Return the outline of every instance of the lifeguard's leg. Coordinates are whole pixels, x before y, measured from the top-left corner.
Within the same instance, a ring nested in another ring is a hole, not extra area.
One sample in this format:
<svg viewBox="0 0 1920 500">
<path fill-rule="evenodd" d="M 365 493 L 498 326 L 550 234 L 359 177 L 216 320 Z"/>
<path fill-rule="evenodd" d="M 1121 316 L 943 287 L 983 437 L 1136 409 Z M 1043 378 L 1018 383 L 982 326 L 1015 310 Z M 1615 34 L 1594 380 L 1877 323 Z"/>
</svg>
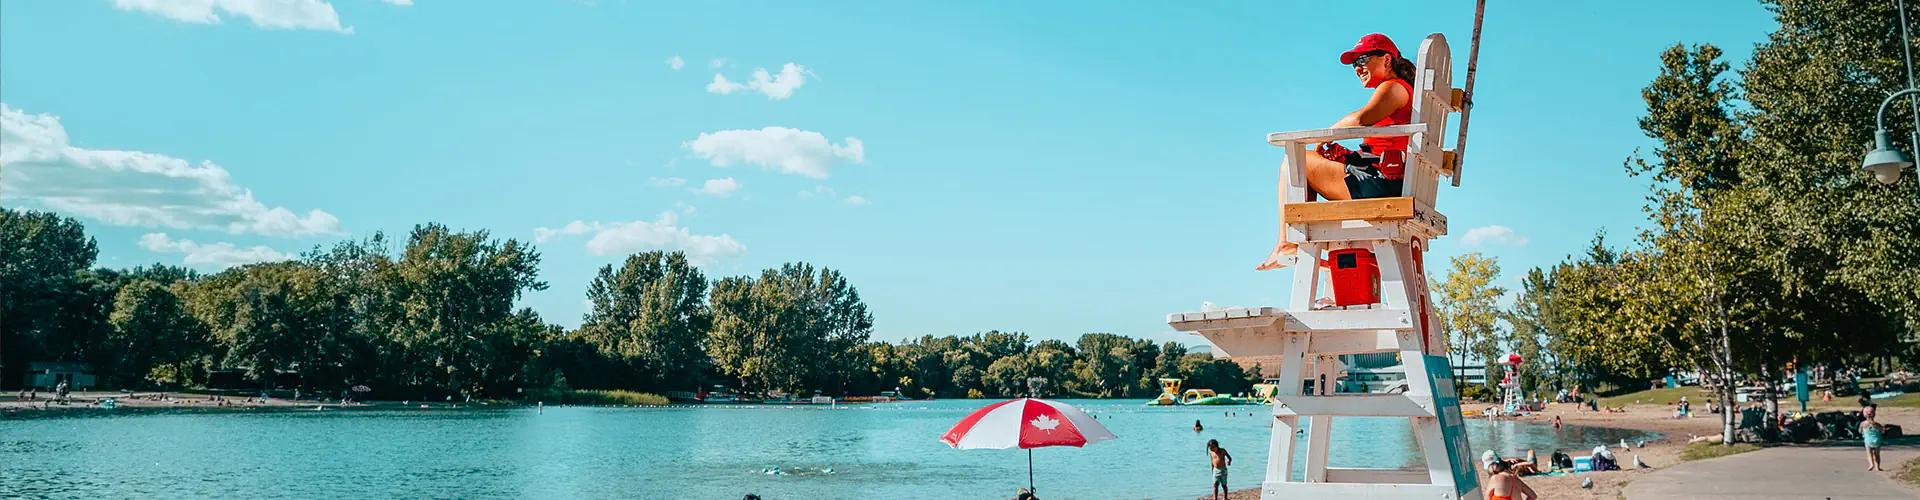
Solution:
<svg viewBox="0 0 1920 500">
<path fill-rule="evenodd" d="M 1313 154 L 1305 155 L 1305 175 L 1310 189 L 1324 198 L 1331 200 L 1349 200 L 1351 196 L 1345 182 L 1345 165 Z M 1257 266 L 1255 270 L 1269 270 L 1283 268 L 1291 265 L 1297 245 L 1286 240 L 1285 207 L 1289 201 L 1286 196 L 1287 186 L 1287 176 L 1282 175 L 1278 186 L 1279 214 L 1279 240 L 1273 252 L 1264 262 Z M 1294 168 L 1290 164 L 1286 168 Z"/>
</svg>

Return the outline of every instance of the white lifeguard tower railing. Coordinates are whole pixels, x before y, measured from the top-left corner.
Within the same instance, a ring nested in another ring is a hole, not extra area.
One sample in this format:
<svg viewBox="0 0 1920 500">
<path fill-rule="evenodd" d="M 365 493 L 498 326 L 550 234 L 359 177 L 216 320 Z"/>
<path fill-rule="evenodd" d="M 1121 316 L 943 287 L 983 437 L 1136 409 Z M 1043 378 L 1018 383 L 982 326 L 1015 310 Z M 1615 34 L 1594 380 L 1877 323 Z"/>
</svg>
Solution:
<svg viewBox="0 0 1920 500">
<path fill-rule="evenodd" d="M 1440 176 L 1458 176 L 1458 154 L 1442 149 L 1449 116 L 1467 104 L 1466 93 L 1451 86 L 1451 55 L 1444 35 L 1426 36 L 1414 61 L 1417 68 L 1412 107 L 1414 123 L 1385 127 L 1350 127 L 1269 134 L 1268 142 L 1286 149 L 1282 175 L 1288 182 L 1285 211 L 1286 239 L 1299 245 L 1293 288 L 1287 308 L 1238 308 L 1168 315 L 1172 328 L 1202 335 L 1228 357 L 1281 357 L 1278 388 L 1272 409 L 1274 422 L 1262 498 L 1466 499 L 1478 497 L 1477 475 L 1464 431 L 1443 334 L 1430 301 L 1422 257 L 1428 241 L 1447 233 L 1447 219 L 1433 208 Z M 1410 136 L 1402 197 L 1313 202 L 1301 166 L 1312 143 L 1378 136 Z M 1327 462 L 1334 417 L 1398 417 L 1409 418 L 1425 467 L 1405 469 L 1330 468 Z M 1324 252 L 1349 248 L 1370 249 L 1378 262 L 1380 301 L 1372 305 L 1317 309 Z M 1405 368 L 1408 389 L 1403 393 L 1338 393 L 1337 355 L 1397 352 Z M 1298 431 L 1304 418 L 1307 430 L 1304 475 L 1292 476 Z M 1305 394 L 1305 380 L 1327 380 Z"/>
</svg>

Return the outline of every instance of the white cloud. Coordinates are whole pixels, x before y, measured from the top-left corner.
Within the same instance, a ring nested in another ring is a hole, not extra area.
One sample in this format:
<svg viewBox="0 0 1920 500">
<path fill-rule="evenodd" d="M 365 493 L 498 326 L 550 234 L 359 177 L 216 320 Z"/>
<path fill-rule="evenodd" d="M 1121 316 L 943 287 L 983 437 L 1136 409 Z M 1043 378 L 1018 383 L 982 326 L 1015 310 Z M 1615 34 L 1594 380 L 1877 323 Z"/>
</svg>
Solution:
<svg viewBox="0 0 1920 500">
<path fill-rule="evenodd" d="M 81 148 L 73 146 L 58 117 L 48 114 L 29 114 L 0 103 L 0 192 L 13 199 L 31 201 L 49 208 L 118 225 L 220 230 L 237 234 L 245 233 L 285 237 L 342 234 L 337 217 L 316 208 L 300 215 L 284 207 L 270 207 L 254 199 L 252 190 L 234 184 L 228 171 L 208 160 L 195 165 L 183 159 L 148 152 Z"/>
<path fill-rule="evenodd" d="M 709 65 L 710 69 L 719 69 L 726 66 L 727 58 L 717 58 L 710 60 Z"/>
<path fill-rule="evenodd" d="M 776 126 L 757 130 L 726 130 L 710 133 L 703 133 L 695 139 L 681 144 L 699 158 L 710 161 L 713 166 L 725 167 L 740 163 L 753 163 L 782 173 L 795 174 L 816 178 L 826 178 L 833 163 L 840 161 L 855 163 L 864 163 L 864 145 L 858 138 L 847 137 L 842 144 L 833 144 L 821 133 Z"/>
<path fill-rule="evenodd" d="M 588 252 L 596 256 L 621 255 L 654 250 L 685 252 L 690 261 L 698 265 L 708 265 L 725 259 L 736 258 L 745 254 L 747 248 L 729 235 L 697 235 L 677 225 L 678 217 L 673 211 L 660 213 L 658 220 L 607 223 L 574 221 L 560 229 L 540 228 L 535 229 L 537 242 L 543 242 L 561 235 L 573 235 L 592 234 L 585 245 Z"/>
<path fill-rule="evenodd" d="M 153 14 L 177 21 L 201 24 L 218 24 L 223 22 L 220 14 L 245 17 L 258 27 L 268 29 L 321 30 L 351 35 L 353 27 L 343 25 L 330 2 L 323 0 L 114 0 L 115 7 L 121 10 Z M 388 0 L 387 4 L 410 5 L 412 0 Z"/>
<path fill-rule="evenodd" d="M 833 189 L 824 185 L 818 185 L 811 191 L 800 191 L 798 195 L 802 198 L 811 198 L 817 195 L 821 195 L 828 198 L 834 198 L 838 196 Z"/>
<path fill-rule="evenodd" d="M 686 181 L 684 178 L 674 177 L 668 177 L 666 178 L 650 178 L 649 184 L 655 187 L 678 187 L 684 185 Z"/>
<path fill-rule="evenodd" d="M 183 265 L 221 269 L 233 266 L 246 264 L 287 260 L 294 259 L 293 255 L 280 252 L 265 246 L 257 246 L 241 248 L 226 242 L 202 244 L 190 240 L 170 238 L 166 233 L 149 233 L 142 236 L 138 241 L 139 246 L 153 252 L 184 253 Z"/>
<path fill-rule="evenodd" d="M 693 206 L 680 201 L 676 201 L 674 206 L 681 211 L 681 214 L 690 216 L 695 214 L 697 209 Z"/>
<path fill-rule="evenodd" d="M 1471 229 L 1465 233 L 1461 241 L 1461 245 L 1469 247 L 1481 246 L 1483 244 L 1495 244 L 1517 246 L 1525 246 L 1529 241 L 1528 237 L 1518 235 L 1510 228 L 1498 225 L 1490 225 Z"/>
<path fill-rule="evenodd" d="M 804 85 L 806 77 L 812 73 L 804 67 L 793 63 L 786 63 L 778 75 L 773 75 L 763 68 L 756 68 L 751 80 L 746 83 L 732 82 L 717 72 L 714 79 L 706 88 L 710 93 L 728 94 L 743 90 L 755 90 L 774 100 L 783 100 L 792 96 L 794 90 Z"/>
<path fill-rule="evenodd" d="M 693 192 L 723 197 L 729 196 L 733 193 L 740 189 L 742 185 L 730 177 L 706 180 L 702 187 L 692 189 Z"/>
<path fill-rule="evenodd" d="M 841 199 L 833 188 L 823 185 L 818 185 L 811 191 L 799 191 L 798 196 L 803 199 L 810 199 L 817 196 L 829 199 L 839 199 L 848 205 L 861 206 L 870 205 L 871 201 L 861 196 L 855 195 L 851 195 Z"/>
<path fill-rule="evenodd" d="M 542 243 L 561 235 L 580 235 L 588 232 L 593 228 L 580 221 L 573 221 L 559 229 L 552 229 L 543 227 L 535 229 L 535 243 Z"/>
<path fill-rule="evenodd" d="M 675 55 L 666 60 L 667 65 L 673 70 L 677 71 L 683 68 L 686 62 L 679 55 Z"/>
</svg>

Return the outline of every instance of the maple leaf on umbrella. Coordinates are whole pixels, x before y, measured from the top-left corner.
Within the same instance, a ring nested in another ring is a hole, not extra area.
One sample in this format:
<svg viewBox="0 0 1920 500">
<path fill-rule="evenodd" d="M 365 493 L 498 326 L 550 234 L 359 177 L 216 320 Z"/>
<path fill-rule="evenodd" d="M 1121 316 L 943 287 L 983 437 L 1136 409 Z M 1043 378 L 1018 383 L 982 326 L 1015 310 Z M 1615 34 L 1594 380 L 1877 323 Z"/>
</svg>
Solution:
<svg viewBox="0 0 1920 500">
<path fill-rule="evenodd" d="M 1059 421 L 1051 418 L 1046 415 L 1040 415 L 1030 421 L 1033 426 L 1041 430 L 1052 431 L 1059 425 Z"/>
</svg>

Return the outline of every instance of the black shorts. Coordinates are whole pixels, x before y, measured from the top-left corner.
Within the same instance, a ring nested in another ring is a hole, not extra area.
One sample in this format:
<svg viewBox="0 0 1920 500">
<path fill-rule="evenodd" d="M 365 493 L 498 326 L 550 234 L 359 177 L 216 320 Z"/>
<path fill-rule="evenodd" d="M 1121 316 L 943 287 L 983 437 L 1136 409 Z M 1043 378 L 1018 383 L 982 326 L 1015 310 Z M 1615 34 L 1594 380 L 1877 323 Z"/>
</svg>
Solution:
<svg viewBox="0 0 1920 500">
<path fill-rule="evenodd" d="M 1345 182 L 1353 199 L 1361 199 L 1391 197 L 1402 196 L 1403 179 L 1387 179 L 1376 166 L 1381 160 L 1380 156 L 1364 152 L 1353 152 L 1346 156 L 1346 171 Z"/>
</svg>

